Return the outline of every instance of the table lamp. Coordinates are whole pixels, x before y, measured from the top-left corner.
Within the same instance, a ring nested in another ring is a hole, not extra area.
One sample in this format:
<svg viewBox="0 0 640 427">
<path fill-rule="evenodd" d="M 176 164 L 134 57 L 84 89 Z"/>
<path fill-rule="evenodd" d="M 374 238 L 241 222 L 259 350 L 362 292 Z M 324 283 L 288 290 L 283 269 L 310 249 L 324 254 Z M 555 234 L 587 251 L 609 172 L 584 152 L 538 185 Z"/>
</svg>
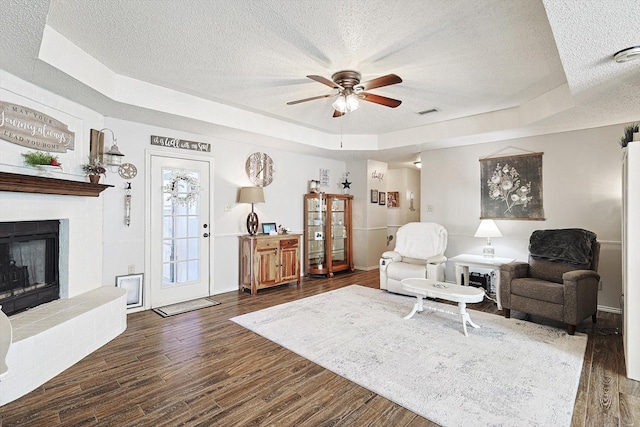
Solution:
<svg viewBox="0 0 640 427">
<path fill-rule="evenodd" d="M 494 221 L 490 219 L 483 219 L 475 233 L 474 237 L 487 237 L 487 243 L 483 250 L 483 257 L 494 257 L 494 249 L 491 244 L 491 237 L 502 237 L 501 233 Z"/>
<path fill-rule="evenodd" d="M 254 203 L 265 203 L 264 195 L 262 187 L 241 187 L 239 197 L 238 203 L 251 203 L 251 211 L 247 218 L 247 230 L 250 235 L 254 235 L 257 233 L 258 225 L 258 217 L 254 210 Z"/>
</svg>

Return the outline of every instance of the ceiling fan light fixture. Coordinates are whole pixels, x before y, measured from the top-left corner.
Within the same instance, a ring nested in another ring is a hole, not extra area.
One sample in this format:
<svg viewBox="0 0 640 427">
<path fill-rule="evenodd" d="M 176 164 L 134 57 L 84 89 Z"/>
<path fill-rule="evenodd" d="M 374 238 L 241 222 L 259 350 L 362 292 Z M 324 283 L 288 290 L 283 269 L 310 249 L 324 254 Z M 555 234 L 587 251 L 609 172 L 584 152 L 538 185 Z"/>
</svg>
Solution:
<svg viewBox="0 0 640 427">
<path fill-rule="evenodd" d="M 634 46 L 632 47 L 626 48 L 615 53 L 613 57 L 616 62 L 622 63 L 637 59 L 640 57 L 640 46 Z"/>
<path fill-rule="evenodd" d="M 333 108 L 341 113 L 345 113 L 346 111 L 346 99 L 344 95 L 340 94 L 337 98 L 332 104 Z"/>
<path fill-rule="evenodd" d="M 354 111 L 359 108 L 359 102 L 355 94 L 352 93 L 346 96 L 346 104 L 347 112 L 351 112 Z"/>
<path fill-rule="evenodd" d="M 341 113 L 346 113 L 354 111 L 359 108 L 359 102 L 355 94 L 351 93 L 345 95 L 344 93 L 339 95 L 332 105 L 333 108 Z"/>
</svg>

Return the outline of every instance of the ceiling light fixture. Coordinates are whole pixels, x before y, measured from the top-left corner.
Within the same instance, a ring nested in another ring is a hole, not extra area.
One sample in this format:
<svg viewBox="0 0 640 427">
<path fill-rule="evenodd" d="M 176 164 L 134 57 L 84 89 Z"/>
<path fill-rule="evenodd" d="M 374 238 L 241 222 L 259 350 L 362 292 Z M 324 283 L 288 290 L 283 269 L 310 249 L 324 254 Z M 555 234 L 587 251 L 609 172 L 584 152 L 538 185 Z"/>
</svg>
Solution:
<svg viewBox="0 0 640 427">
<path fill-rule="evenodd" d="M 616 62 L 621 63 L 626 62 L 640 58 L 640 46 L 634 46 L 619 51 L 614 54 L 613 57 Z"/>
<path fill-rule="evenodd" d="M 354 111 L 359 108 L 359 102 L 355 94 L 350 90 L 345 90 L 343 93 L 339 94 L 336 100 L 332 105 L 333 108 L 341 113 L 346 113 Z"/>
</svg>

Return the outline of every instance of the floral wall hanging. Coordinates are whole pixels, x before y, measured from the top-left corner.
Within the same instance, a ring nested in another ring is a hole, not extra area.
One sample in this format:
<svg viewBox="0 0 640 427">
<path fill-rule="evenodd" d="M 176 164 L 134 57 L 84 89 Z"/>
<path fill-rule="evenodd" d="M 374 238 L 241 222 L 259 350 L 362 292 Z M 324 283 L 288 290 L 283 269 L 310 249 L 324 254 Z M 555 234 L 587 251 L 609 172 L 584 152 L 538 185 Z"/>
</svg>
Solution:
<svg viewBox="0 0 640 427">
<path fill-rule="evenodd" d="M 510 219 L 533 220 L 544 220 L 542 189 L 542 153 L 531 153 L 527 154 L 499 157 L 493 157 L 480 159 L 481 186 L 481 212 L 480 219 Z"/>
</svg>

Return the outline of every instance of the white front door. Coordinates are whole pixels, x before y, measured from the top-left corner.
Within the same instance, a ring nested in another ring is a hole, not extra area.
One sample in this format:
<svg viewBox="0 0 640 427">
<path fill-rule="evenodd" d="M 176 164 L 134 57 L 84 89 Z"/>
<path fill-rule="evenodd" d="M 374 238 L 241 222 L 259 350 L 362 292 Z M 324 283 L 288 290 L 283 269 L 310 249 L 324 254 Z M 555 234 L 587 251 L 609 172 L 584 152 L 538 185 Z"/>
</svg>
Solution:
<svg viewBox="0 0 640 427">
<path fill-rule="evenodd" d="M 210 273 L 209 258 L 211 233 L 209 212 L 210 208 L 210 181 L 212 162 L 207 160 L 182 159 L 151 154 L 150 181 L 150 223 L 149 227 L 150 255 L 150 300 L 152 308 L 203 297 L 210 295 Z"/>
</svg>

